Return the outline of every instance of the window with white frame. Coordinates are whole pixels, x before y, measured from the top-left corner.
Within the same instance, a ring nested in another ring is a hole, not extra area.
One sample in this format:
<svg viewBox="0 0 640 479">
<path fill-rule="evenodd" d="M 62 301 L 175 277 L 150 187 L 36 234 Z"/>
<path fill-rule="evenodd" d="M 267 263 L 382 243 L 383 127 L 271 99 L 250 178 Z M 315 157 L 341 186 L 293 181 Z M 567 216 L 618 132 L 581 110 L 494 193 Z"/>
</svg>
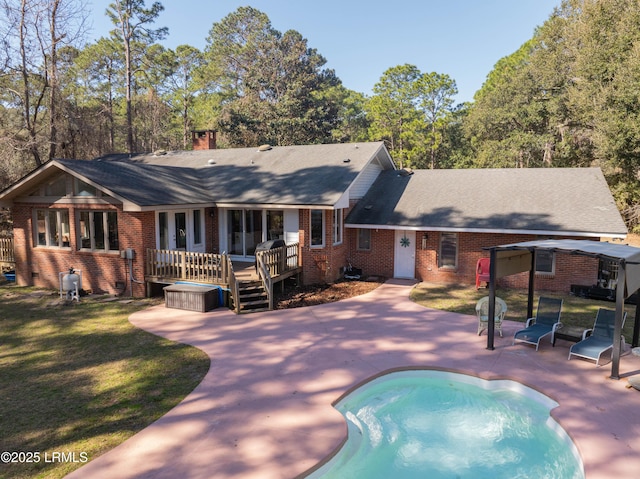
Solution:
<svg viewBox="0 0 640 479">
<path fill-rule="evenodd" d="M 119 251 L 119 246 L 118 233 L 117 212 L 113 211 L 80 211 L 78 215 L 78 239 L 79 249 L 95 251 Z"/>
<path fill-rule="evenodd" d="M 458 233 L 442 232 L 440 235 L 440 247 L 439 262 L 438 266 L 441 268 L 446 268 L 453 269 L 457 268 L 458 238 Z"/>
<path fill-rule="evenodd" d="M 319 248 L 324 246 L 324 233 L 325 229 L 324 216 L 324 210 L 311 210 L 310 214 L 311 232 L 311 242 L 309 246 Z"/>
<path fill-rule="evenodd" d="M 69 210 L 65 209 L 35 209 L 34 228 L 35 244 L 38 246 L 43 246 L 64 248 L 70 246 Z"/>
<path fill-rule="evenodd" d="M 168 212 L 160 212 L 158 215 L 159 242 L 160 249 L 169 249 L 169 237 Z"/>
<path fill-rule="evenodd" d="M 357 244 L 357 249 L 367 251 L 371 250 L 371 229 L 358 229 Z"/>
<path fill-rule="evenodd" d="M 193 210 L 193 243 L 197 245 L 201 244 L 203 242 L 202 227 L 202 218 L 203 216 L 201 210 Z"/>
<path fill-rule="evenodd" d="M 540 274 L 553 275 L 555 271 L 555 254 L 550 251 L 540 250 L 536 250 L 535 255 L 535 273 Z"/>
<path fill-rule="evenodd" d="M 333 213 L 333 243 L 334 245 L 343 243 L 343 209 L 336 209 Z"/>
</svg>

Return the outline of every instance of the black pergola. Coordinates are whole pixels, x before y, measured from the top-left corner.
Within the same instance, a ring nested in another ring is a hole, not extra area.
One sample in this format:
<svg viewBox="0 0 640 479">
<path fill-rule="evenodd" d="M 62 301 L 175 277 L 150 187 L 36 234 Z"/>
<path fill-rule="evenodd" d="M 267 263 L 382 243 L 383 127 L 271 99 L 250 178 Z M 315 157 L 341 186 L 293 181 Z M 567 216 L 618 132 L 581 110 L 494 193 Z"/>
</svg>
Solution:
<svg viewBox="0 0 640 479">
<path fill-rule="evenodd" d="M 489 313 L 487 349 L 494 350 L 494 328 L 496 279 L 526 271 L 529 271 L 528 305 L 527 317 L 533 317 L 533 308 L 535 277 L 535 260 L 536 252 L 541 250 L 556 253 L 586 256 L 610 260 L 618 265 L 618 276 L 616 290 L 616 315 L 614 337 L 620 338 L 622 333 L 624 305 L 626 299 L 640 289 L 640 249 L 626 245 L 586 240 L 539 240 L 484 248 L 490 252 Z M 614 340 L 611 365 L 611 379 L 619 379 L 619 365 L 621 353 L 621 342 Z M 635 317 L 632 346 L 637 348 L 640 332 L 640 304 L 637 304 Z M 640 302 L 640 294 L 637 301 Z"/>
</svg>

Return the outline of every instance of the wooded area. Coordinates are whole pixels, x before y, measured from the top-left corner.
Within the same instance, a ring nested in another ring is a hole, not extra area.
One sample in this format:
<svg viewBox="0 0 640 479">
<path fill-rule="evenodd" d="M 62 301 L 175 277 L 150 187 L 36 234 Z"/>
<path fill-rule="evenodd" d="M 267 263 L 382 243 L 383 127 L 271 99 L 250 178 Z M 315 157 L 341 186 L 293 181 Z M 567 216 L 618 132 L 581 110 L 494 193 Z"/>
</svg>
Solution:
<svg viewBox="0 0 640 479">
<path fill-rule="evenodd" d="M 326 60 L 298 31 L 278 32 L 265 13 L 250 7 L 242 7 L 212 25 L 203 51 L 185 44 L 170 50 L 160 43 L 170 32 L 155 23 L 161 23 L 162 4 L 156 1 L 148 8 L 143 0 L 114 0 L 106 12 L 114 26 L 108 37 L 86 44 L 86 6 L 84 0 L 0 0 L 0 190 L 52 157 L 88 159 L 114 152 L 147 152 L 188 148 L 191 129 L 217 129 L 219 147 L 228 147 L 384 140 L 399 166 L 419 168 L 534 167 L 601 166 L 630 229 L 640 229 L 640 0 L 566 0 L 518 51 L 498 61 L 471 103 L 455 105 L 456 82 L 446 74 L 423 72 L 411 64 L 393 66 L 393 58 L 382 59 L 381 75 L 370 96 L 345 88 L 333 70 L 325 68 Z"/>
</svg>

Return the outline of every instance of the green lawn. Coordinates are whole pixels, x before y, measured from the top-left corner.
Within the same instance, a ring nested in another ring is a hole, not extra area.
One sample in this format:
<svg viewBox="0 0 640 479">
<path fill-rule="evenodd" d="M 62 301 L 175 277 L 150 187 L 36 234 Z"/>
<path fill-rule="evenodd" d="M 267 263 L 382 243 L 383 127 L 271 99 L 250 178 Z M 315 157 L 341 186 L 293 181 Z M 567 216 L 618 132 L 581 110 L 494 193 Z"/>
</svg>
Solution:
<svg viewBox="0 0 640 479">
<path fill-rule="evenodd" d="M 466 314 L 475 315 L 475 305 L 480 298 L 489 294 L 489 290 L 484 288 L 476 290 L 474 286 L 467 285 L 420 283 L 412 291 L 411 296 L 412 300 L 427 307 Z M 615 303 L 577 297 L 568 294 L 564 295 L 536 292 L 534 298 L 534 316 L 539 295 L 563 298 L 563 305 L 561 315 L 561 322 L 566 325 L 592 328 L 598 308 L 615 309 Z M 504 319 L 515 321 L 527 321 L 527 290 L 521 290 L 498 288 L 495 294 L 506 302 L 508 310 Z M 634 322 L 635 306 L 626 304 L 625 309 L 627 313 L 627 319 L 623 332 L 627 343 L 631 343 Z"/>
<path fill-rule="evenodd" d="M 85 298 L 79 303 L 65 304 L 60 302 L 56 293 L 5 285 L 0 287 L 0 451 L 39 453 L 24 457 L 38 462 L 0 464 L 0 478 L 59 478 L 119 444 L 163 415 L 183 399 L 203 378 L 209 367 L 209 358 L 196 348 L 168 341 L 133 327 L 127 319 L 130 314 L 151 304 L 152 300 L 107 302 Z M 62 461 L 55 453 L 67 453 Z"/>
</svg>

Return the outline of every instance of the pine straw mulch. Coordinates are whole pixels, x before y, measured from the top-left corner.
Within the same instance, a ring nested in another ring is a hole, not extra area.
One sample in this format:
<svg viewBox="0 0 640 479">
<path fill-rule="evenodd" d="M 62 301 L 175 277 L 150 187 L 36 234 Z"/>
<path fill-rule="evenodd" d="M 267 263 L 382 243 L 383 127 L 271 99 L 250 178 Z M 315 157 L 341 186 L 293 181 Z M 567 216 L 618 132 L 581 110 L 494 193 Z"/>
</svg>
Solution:
<svg viewBox="0 0 640 479">
<path fill-rule="evenodd" d="M 379 278 L 369 278 L 365 280 L 352 281 L 344 280 L 329 284 L 319 284 L 291 287 L 287 288 L 284 293 L 279 292 L 279 287 L 275 287 L 275 309 L 283 309 L 309 306 L 338 301 L 367 293 L 373 290 L 382 284 L 383 280 Z"/>
</svg>

